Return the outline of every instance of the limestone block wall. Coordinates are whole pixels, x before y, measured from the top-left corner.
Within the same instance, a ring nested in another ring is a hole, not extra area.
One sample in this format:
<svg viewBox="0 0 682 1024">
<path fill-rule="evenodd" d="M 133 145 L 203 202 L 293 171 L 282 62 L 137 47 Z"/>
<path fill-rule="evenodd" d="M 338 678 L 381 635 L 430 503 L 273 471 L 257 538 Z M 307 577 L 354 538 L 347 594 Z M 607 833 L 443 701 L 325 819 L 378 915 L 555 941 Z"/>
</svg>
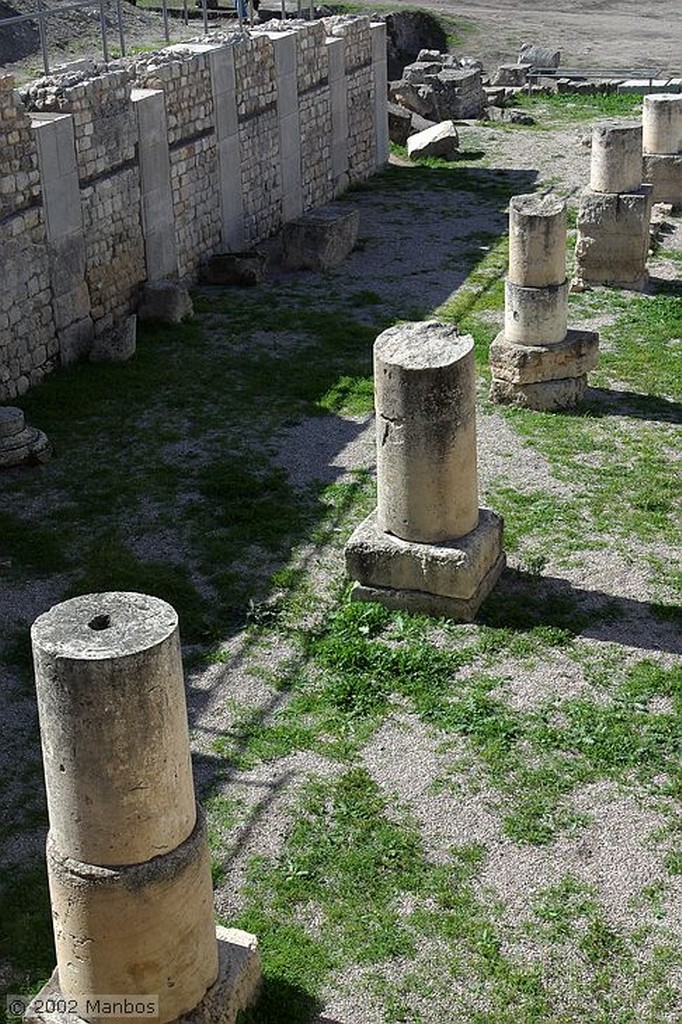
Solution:
<svg viewBox="0 0 682 1024">
<path fill-rule="evenodd" d="M 72 122 L 85 248 L 85 280 L 89 296 L 78 295 L 77 319 L 90 315 L 96 335 L 106 331 L 134 308 L 138 287 L 145 277 L 142 228 L 140 216 L 140 185 L 136 159 L 137 134 L 132 104 L 130 75 L 124 70 L 116 70 L 85 78 L 80 73 L 43 79 L 27 88 L 25 98 L 30 111 L 46 114 L 70 114 Z"/>
<path fill-rule="evenodd" d="M 58 346 L 51 304 L 50 273 L 46 241 L 45 215 L 42 204 L 38 165 L 37 143 L 31 128 L 31 122 L 13 89 L 13 79 L 8 76 L 0 76 L 0 269 L 0 394 L 9 399 L 22 394 L 53 368 Z"/>
<path fill-rule="evenodd" d="M 164 53 L 155 55 L 146 60 L 138 60 L 131 69 L 136 86 L 163 91 L 165 102 L 169 151 L 171 187 L 179 277 L 194 276 L 204 254 L 214 252 L 220 241 L 221 229 L 219 175 L 214 103 L 208 52 L 196 52 L 180 47 L 173 47 Z"/>
<path fill-rule="evenodd" d="M 345 71 L 348 111 L 348 172 L 351 183 L 365 179 L 375 168 L 375 125 L 373 104 L 374 98 L 374 83 L 370 26 L 368 19 L 360 16 L 329 18 L 328 26 L 332 34 L 341 36 L 344 41 Z"/>
<path fill-rule="evenodd" d="M 334 197 L 331 148 L 332 126 L 331 97 L 329 79 L 329 55 L 326 43 L 326 31 L 322 22 L 303 22 L 297 34 L 297 82 L 300 125 L 303 207 L 307 209 L 322 205 Z"/>
<path fill-rule="evenodd" d="M 105 65 L 84 62 L 67 73 L 42 79 L 17 92 L 11 77 L 0 77 L 0 368 L 0 403 L 22 394 L 51 370 L 87 354 L 96 336 L 106 332 L 135 310 L 142 283 L 163 278 L 196 279 L 203 259 L 217 251 L 235 251 L 258 243 L 305 210 L 325 204 L 352 182 L 366 178 L 387 160 L 385 47 L 381 33 L 365 17 L 343 16 L 316 22 L 271 23 L 249 31 L 214 34 L 204 40 Z"/>
</svg>

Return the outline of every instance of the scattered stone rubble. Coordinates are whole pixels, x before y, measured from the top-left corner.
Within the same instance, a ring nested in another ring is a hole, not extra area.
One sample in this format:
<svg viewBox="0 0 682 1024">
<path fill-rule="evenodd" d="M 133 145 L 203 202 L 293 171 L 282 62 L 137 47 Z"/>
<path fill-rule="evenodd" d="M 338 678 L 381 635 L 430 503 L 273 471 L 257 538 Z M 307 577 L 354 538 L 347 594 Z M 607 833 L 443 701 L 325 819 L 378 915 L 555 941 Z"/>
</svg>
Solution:
<svg viewBox="0 0 682 1024">
<path fill-rule="evenodd" d="M 347 573 L 355 582 L 351 599 L 378 601 L 388 607 L 471 621 L 506 565 L 502 544 L 503 522 L 497 514 L 478 507 L 473 338 L 460 335 L 454 326 L 431 321 L 398 325 L 380 334 L 374 345 L 374 380 L 376 409 L 378 506 L 355 530 L 345 549 Z"/>
<path fill-rule="evenodd" d="M 589 331 L 567 330 L 568 281 L 566 275 L 566 207 L 564 201 L 555 196 L 522 195 L 511 198 L 509 215 L 510 227 L 509 271 L 505 286 L 505 327 L 491 345 L 489 358 L 492 376 L 491 399 L 496 402 L 546 411 L 570 408 L 583 398 L 587 385 L 587 374 L 597 363 L 599 334 Z"/>
<path fill-rule="evenodd" d="M 420 115 L 433 123 L 464 118 L 480 118 L 487 102 L 482 83 L 482 69 L 480 63 L 438 51 L 422 50 L 418 56 L 417 61 L 405 67 L 401 80 L 389 83 L 389 100 Z"/>
<path fill-rule="evenodd" d="M 177 614 L 165 601 L 135 593 L 105 593 L 78 597 L 56 606 L 36 620 L 31 631 L 50 828 L 47 841 L 47 863 L 57 962 L 55 973 L 26 1011 L 25 1024 L 77 1024 L 78 1018 L 97 1019 L 100 1014 L 82 1009 L 86 1000 L 107 992 L 143 1001 L 158 999 L 158 1024 L 181 1019 L 187 1014 L 203 1024 L 235 1024 L 238 1013 L 255 1000 L 260 984 L 260 968 L 256 937 L 235 929 L 214 928 L 210 858 L 205 819 L 194 793 Z M 64 998 L 78 1004 L 78 1013 L 59 1013 Z M 110 1019 L 116 1024 L 133 1016 L 124 1012 Z"/>
<path fill-rule="evenodd" d="M 646 264 L 650 241 L 650 222 L 652 207 L 652 185 L 643 184 L 642 125 L 638 123 L 605 122 L 594 126 L 592 137 L 590 187 L 581 193 L 577 219 L 575 286 L 578 290 L 589 284 L 607 285 L 642 290 L 648 279 Z"/>
</svg>

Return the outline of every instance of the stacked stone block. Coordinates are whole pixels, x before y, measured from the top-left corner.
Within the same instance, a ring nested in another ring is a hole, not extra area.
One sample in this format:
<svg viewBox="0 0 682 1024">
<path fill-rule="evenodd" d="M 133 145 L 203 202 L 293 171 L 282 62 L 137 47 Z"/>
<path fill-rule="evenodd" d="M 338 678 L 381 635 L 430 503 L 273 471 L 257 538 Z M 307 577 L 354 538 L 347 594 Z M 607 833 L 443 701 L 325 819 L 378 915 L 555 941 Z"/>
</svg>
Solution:
<svg viewBox="0 0 682 1024">
<path fill-rule="evenodd" d="M 217 141 L 214 129 L 215 119 L 209 48 L 175 46 L 144 61 L 138 59 L 133 70 L 136 82 L 141 88 L 161 90 L 164 94 L 170 167 L 171 190 L 177 257 L 177 273 L 182 278 L 196 275 L 202 256 L 215 250 L 219 245 L 222 228 Z"/>
<path fill-rule="evenodd" d="M 595 332 L 567 330 L 568 282 L 566 278 L 566 209 L 564 201 L 555 196 L 520 195 L 512 198 L 510 205 L 510 240 L 509 271 L 505 286 L 505 327 L 490 347 L 490 365 L 492 376 L 491 397 L 493 401 L 541 410 L 563 409 L 575 405 L 584 395 L 587 385 L 587 374 L 596 364 L 598 352 L 598 336 Z"/>
<path fill-rule="evenodd" d="M 205 1021 L 229 1024 L 257 993 L 259 972 L 255 938 L 244 933 L 215 932 L 210 864 L 204 816 L 194 797 L 177 616 L 162 600 L 135 593 L 108 593 L 75 598 L 51 609 L 33 624 L 32 639 L 50 827 L 47 843 L 47 863 L 58 969 L 41 997 L 59 995 L 78 1004 L 78 1013 L 65 1016 L 67 1021 L 98 1019 L 97 1009 L 87 1012 L 88 999 L 127 996 L 134 1000 L 158 999 L 158 1021 L 163 1024 L 192 1012 Z M 239 980 L 229 973 L 228 957 L 219 958 L 218 943 L 243 956 Z M 65 1021 L 63 1014 L 33 1012 L 29 1006 L 27 1020 Z M 231 997 L 236 986 L 244 1000 L 236 1008 Z"/>
<path fill-rule="evenodd" d="M 658 94 L 645 96 L 643 102 L 643 180 L 651 185 L 653 201 L 669 203 L 678 208 L 682 208 L 682 94 Z"/>
<path fill-rule="evenodd" d="M 649 248 L 649 231 L 652 202 L 652 186 L 643 183 L 642 124 L 606 123 L 593 127 L 592 149 L 590 187 L 582 193 L 579 204 L 577 223 L 578 234 L 575 253 L 577 285 L 596 284 L 642 289 L 647 281 L 646 261 Z"/>
<path fill-rule="evenodd" d="M 106 332 L 133 311 L 138 289 L 145 276 L 144 253 L 140 206 L 140 185 L 136 159 L 137 127 L 131 96 L 130 75 L 124 70 L 94 69 L 74 72 L 62 78 L 49 76 L 29 86 L 26 93 L 30 109 L 38 113 L 71 115 L 82 212 L 82 223 L 85 246 L 85 278 L 89 295 L 81 297 L 73 320 L 81 322 L 90 314 L 96 335 Z"/>
<path fill-rule="evenodd" d="M 348 119 L 348 172 L 350 184 L 364 179 L 376 169 L 376 143 L 374 127 L 374 79 L 372 59 L 372 40 L 370 24 L 367 18 L 359 16 L 347 16 L 326 19 L 325 23 L 330 35 L 343 37 Z"/>
<path fill-rule="evenodd" d="M 354 532 L 345 548 L 346 570 L 355 583 L 352 593 L 353 600 L 375 600 L 390 608 L 438 615 L 470 622 L 501 574 L 505 561 L 502 546 L 502 519 L 493 512 L 478 507 L 473 338 L 460 335 L 455 327 L 433 321 L 400 325 L 381 333 L 374 345 L 374 378 L 376 414 L 378 507 Z"/>
<path fill-rule="evenodd" d="M 0 282 L 0 402 L 23 394 L 55 366 L 58 347 L 53 314 L 45 220 L 38 164 L 38 150 L 30 120 L 14 87 L 13 77 L 0 75 Z"/>
<path fill-rule="evenodd" d="M 323 205 L 333 198 L 332 151 L 333 143 L 329 56 L 325 28 L 321 21 L 306 22 L 297 33 L 297 77 L 301 148 L 300 155 L 302 172 L 303 206 L 305 210 Z"/>
</svg>

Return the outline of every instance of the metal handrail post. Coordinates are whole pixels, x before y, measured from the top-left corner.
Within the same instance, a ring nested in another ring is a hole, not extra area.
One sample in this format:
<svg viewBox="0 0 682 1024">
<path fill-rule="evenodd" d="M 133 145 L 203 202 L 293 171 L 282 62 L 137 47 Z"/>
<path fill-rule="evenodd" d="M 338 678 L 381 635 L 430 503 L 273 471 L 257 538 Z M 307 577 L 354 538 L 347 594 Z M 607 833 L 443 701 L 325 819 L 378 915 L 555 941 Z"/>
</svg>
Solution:
<svg viewBox="0 0 682 1024">
<path fill-rule="evenodd" d="M 207 0 L 202 0 L 202 9 L 204 30 L 204 34 L 208 36 L 208 13 Z"/>
<path fill-rule="evenodd" d="M 170 42 L 169 22 L 168 15 L 167 0 L 162 0 L 162 10 L 164 26 L 164 36 L 166 43 Z"/>
<path fill-rule="evenodd" d="M 38 0 L 38 5 L 37 17 L 40 43 L 45 74 L 49 76 L 49 59 L 47 47 L 47 42 L 45 32 L 45 16 L 43 13 L 44 7 L 43 0 Z"/>
<path fill-rule="evenodd" d="M 102 39 L 102 46 L 104 63 L 109 64 L 109 57 L 106 30 L 106 21 L 104 7 L 104 0 L 100 0 L 100 24 Z"/>
<path fill-rule="evenodd" d="M 123 16 L 121 0 L 116 0 L 116 5 L 118 25 L 121 54 L 122 58 L 126 56 L 126 51 L 125 36 L 123 24 Z"/>
</svg>

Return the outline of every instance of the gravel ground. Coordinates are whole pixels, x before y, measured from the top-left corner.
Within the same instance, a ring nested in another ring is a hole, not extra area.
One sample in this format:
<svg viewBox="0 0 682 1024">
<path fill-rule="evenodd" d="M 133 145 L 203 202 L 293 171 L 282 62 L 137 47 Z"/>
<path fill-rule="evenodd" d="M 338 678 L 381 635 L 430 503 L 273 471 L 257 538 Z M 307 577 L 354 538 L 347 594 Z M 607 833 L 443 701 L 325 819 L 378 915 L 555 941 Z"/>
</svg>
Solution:
<svg viewBox="0 0 682 1024">
<path fill-rule="evenodd" d="M 640 920 L 631 899 L 644 889 L 666 881 L 661 913 L 676 939 L 682 939 L 680 880 L 664 876 L 662 845 L 653 838 L 663 822 L 660 813 L 608 783 L 585 786 L 570 794 L 575 811 L 591 818 L 589 825 L 540 848 L 513 843 L 503 835 L 499 797 L 474 761 L 461 768 L 464 746 L 450 737 L 449 744 L 408 711 L 397 705 L 362 751 L 360 760 L 392 805 L 409 810 L 420 829 L 428 854 L 438 864 L 453 844 L 479 842 L 486 847 L 485 867 L 477 882 L 479 897 L 503 904 L 510 920 L 509 941 L 528 962 L 539 952 L 523 945 L 512 925 L 527 916 L 533 897 L 569 874 L 597 889 L 602 909 L 612 924 L 631 929 Z M 239 634 L 226 644 L 229 661 L 189 674 L 188 691 L 197 786 L 229 797 L 240 805 L 240 828 L 225 841 L 223 879 L 216 893 L 216 908 L 229 919 L 242 905 L 245 867 L 252 854 L 276 857 L 284 845 L 297 797 L 308 778 L 333 778 L 342 768 L 315 752 L 303 752 L 221 778 L 216 791 L 214 770 L 206 758 L 214 738 L 228 729 L 245 709 L 273 714 L 286 698 L 269 684 L 263 670 L 272 671 L 293 653 L 285 649 L 252 649 Z M 371 286 L 392 316 L 409 318 L 416 305 L 436 307 L 450 299 L 464 280 L 467 266 L 459 251 L 477 245 L 482 257 L 506 223 L 504 203 L 471 193 L 430 193 L 427 184 L 418 194 L 379 203 L 375 194 L 359 193 L 354 199 L 361 211 L 363 245 L 321 284 L 315 275 L 297 275 L 322 306 L 329 286 L 343 299 Z M 617 546 L 578 553 L 572 566 L 550 556 L 542 571 L 542 585 L 573 593 L 589 609 L 606 594 L 626 599 L 624 619 L 587 626 L 583 636 L 585 664 L 561 655 L 530 665 L 516 659 L 498 662 L 499 696 L 516 710 L 531 709 L 549 697 L 559 700 L 597 692 L 585 668 L 591 661 L 616 656 L 621 667 L 646 655 L 665 665 L 679 663 L 679 638 L 671 624 L 652 619 L 647 603 L 661 598 L 660 582 L 647 561 L 648 551 L 634 543 L 627 553 Z M 463 150 L 484 152 L 481 168 L 472 172 L 483 184 L 499 168 L 513 174 L 518 191 L 554 187 L 573 202 L 588 177 L 589 152 L 582 143 L 585 128 L 570 128 L 549 132 L 519 131 L 466 123 L 459 128 Z M 26 823 L 26 812 L 40 808 L 43 797 L 34 775 L 17 769 L 35 764 L 37 726 L 33 701 L 10 672 L 3 671 L 0 702 L 8 738 L 0 748 L 3 813 L 18 829 L 0 850 L 0 864 L 10 867 L 40 853 L 45 830 Z M 315 480 L 348 481 L 354 470 L 374 467 L 373 423 L 371 417 L 329 416 L 298 422 L 273 442 L 276 461 L 287 470 L 292 484 L 303 489 Z M 520 493 L 542 491 L 560 498 L 570 496 L 570 485 L 556 478 L 548 462 L 522 440 L 497 412 L 479 413 L 479 468 L 483 500 L 502 479 Z M 376 977 L 398 982 L 416 968 L 411 960 L 372 967 L 351 967 L 330 980 L 318 1024 L 375 1024 L 385 1019 Z M 21 621 L 26 625 L 59 598 L 64 580 L 56 578 L 6 590 L 0 609 L 0 628 L 10 633 Z M 300 550 L 314 574 L 322 605 L 343 573 L 341 540 L 322 551 Z M 413 1007 L 428 1024 L 446 1024 L 456 997 L 473 1013 L 485 999 L 450 988 Z M 303 342 L 296 333 L 257 332 L 243 343 L 293 350 Z M 177 459 L 210 459 L 210 438 L 205 437 L 165 452 Z M 419 969 L 438 977 L 447 951 L 434 946 L 420 951 Z M 183 560 L 176 534 L 156 535 L 152 551 Z M 680 263 L 653 261 L 655 276 L 673 278 Z M 679 219 L 666 237 L 666 246 L 682 251 Z M 312 934 L 319 925 L 314 905 L 299 913 Z M 521 7 L 514 16 L 525 20 L 519 31 L 532 24 L 529 7 Z M 206 329 L 221 330 L 220 316 L 205 316 Z M 523 568 L 523 552 L 509 564 Z M 599 326 L 604 313 L 582 326 Z M 434 789 L 434 780 L 448 780 L 448 785 Z"/>
</svg>

